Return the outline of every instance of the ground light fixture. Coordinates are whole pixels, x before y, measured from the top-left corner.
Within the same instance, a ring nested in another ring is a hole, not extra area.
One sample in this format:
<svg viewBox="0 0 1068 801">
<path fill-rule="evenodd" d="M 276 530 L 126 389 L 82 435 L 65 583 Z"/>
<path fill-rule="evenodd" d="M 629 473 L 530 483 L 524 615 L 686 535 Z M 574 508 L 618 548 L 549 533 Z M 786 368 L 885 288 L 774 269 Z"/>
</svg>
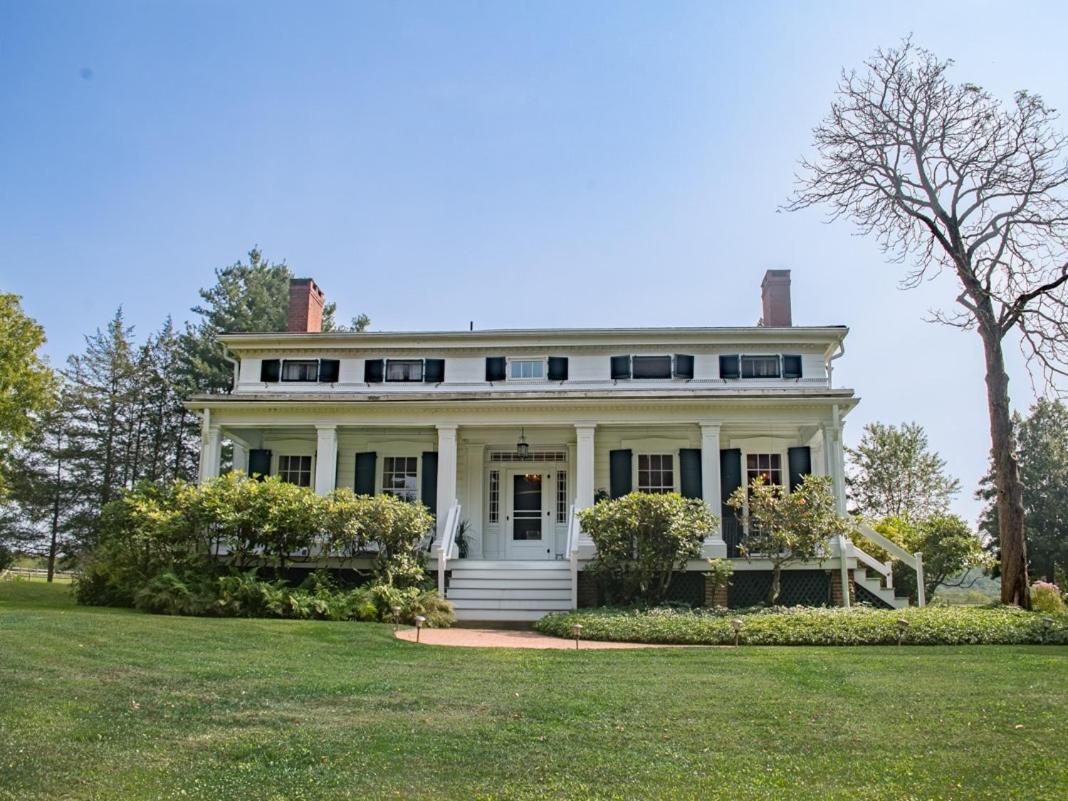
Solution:
<svg viewBox="0 0 1068 801">
<path fill-rule="evenodd" d="M 575 641 L 575 647 L 577 651 L 579 648 L 579 644 L 581 633 L 583 628 L 582 624 L 575 623 L 570 626 L 570 631 Z"/>
<path fill-rule="evenodd" d="M 731 619 L 731 625 L 734 632 L 734 644 L 737 648 L 739 644 L 740 638 L 740 632 L 744 622 L 739 618 Z"/>
<path fill-rule="evenodd" d="M 416 643 L 420 642 L 420 635 L 422 627 L 426 620 L 424 616 L 420 615 L 416 615 L 414 619 L 417 634 L 416 637 Z"/>
<path fill-rule="evenodd" d="M 400 623 L 401 615 L 402 608 L 398 605 L 393 605 L 391 609 L 393 617 L 393 629 L 395 633 L 398 628 L 398 624 Z"/>
<path fill-rule="evenodd" d="M 1042 619 L 1045 634 L 1044 641 L 1048 642 L 1055 620 L 1050 616 L 1044 616 Z"/>
<path fill-rule="evenodd" d="M 904 635 L 910 624 L 908 620 L 904 618 L 900 618 L 897 620 L 898 632 L 898 644 L 899 646 L 903 644 Z"/>
</svg>

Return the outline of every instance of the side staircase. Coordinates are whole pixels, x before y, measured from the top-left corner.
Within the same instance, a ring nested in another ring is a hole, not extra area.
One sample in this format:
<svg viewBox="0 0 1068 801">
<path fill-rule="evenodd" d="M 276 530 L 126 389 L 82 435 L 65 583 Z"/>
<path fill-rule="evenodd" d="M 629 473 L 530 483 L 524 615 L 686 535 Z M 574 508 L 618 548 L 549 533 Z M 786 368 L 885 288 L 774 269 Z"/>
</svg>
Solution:
<svg viewBox="0 0 1068 801">
<path fill-rule="evenodd" d="M 450 562 L 451 577 L 446 588 L 446 597 L 453 603 L 458 621 L 533 621 L 551 612 L 571 609 L 571 574 L 569 562 L 561 560 L 457 560 Z"/>
<path fill-rule="evenodd" d="M 909 598 L 897 596 L 892 588 L 884 587 L 884 580 L 877 575 L 873 577 L 863 565 L 859 565 L 853 572 L 853 578 L 855 586 L 864 590 L 872 596 L 878 599 L 888 608 L 903 608 L 909 605 Z M 857 601 L 864 600 L 859 591 Z"/>
</svg>

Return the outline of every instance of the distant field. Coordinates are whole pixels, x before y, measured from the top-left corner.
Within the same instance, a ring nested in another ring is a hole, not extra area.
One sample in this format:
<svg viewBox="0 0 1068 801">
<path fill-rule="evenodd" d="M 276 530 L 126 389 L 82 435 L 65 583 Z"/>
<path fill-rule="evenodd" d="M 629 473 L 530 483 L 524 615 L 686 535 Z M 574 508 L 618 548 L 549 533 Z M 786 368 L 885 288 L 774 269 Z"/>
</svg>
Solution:
<svg viewBox="0 0 1068 801">
<path fill-rule="evenodd" d="M 656 649 L 633 651 L 536 651 L 433 648 L 398 642 L 388 627 L 368 624 L 174 618 L 72 606 L 67 588 L 35 582 L 0 582 L 0 799 L 387 799 L 849 799 L 1064 799 L 1068 776 L 1064 734 L 1068 711 L 1068 647 Z"/>
</svg>

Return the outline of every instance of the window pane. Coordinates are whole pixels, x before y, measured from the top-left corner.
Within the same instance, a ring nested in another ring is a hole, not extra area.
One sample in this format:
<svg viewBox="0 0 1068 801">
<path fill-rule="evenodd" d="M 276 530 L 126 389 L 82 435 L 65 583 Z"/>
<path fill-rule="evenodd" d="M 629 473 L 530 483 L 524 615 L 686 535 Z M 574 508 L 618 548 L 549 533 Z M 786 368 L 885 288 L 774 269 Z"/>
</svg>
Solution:
<svg viewBox="0 0 1068 801">
<path fill-rule="evenodd" d="M 671 356 L 634 356 L 632 362 L 633 378 L 658 379 L 671 377 Z"/>
<path fill-rule="evenodd" d="M 279 477 L 284 481 L 304 487 L 309 487 L 311 483 L 311 456 L 299 456 L 279 455 Z"/>
<path fill-rule="evenodd" d="M 387 361 L 386 374 L 386 380 L 399 382 L 410 381 L 418 382 L 422 380 L 422 370 L 423 364 L 421 360 L 395 360 L 391 359 Z"/>
<path fill-rule="evenodd" d="M 779 486 L 783 486 L 782 458 L 781 454 L 748 454 L 746 458 L 746 485 L 749 486 L 756 478 L 761 477 L 765 483 Z"/>
<path fill-rule="evenodd" d="M 513 379 L 540 379 L 544 377 L 544 363 L 540 360 L 514 360 L 510 362 L 510 377 Z"/>
<path fill-rule="evenodd" d="M 652 493 L 668 493 L 674 491 L 673 454 L 638 454 L 638 491 Z"/>
<path fill-rule="evenodd" d="M 282 381 L 317 381 L 318 362 L 313 360 L 304 360 L 300 361 L 286 360 L 283 365 L 282 376 Z"/>
<path fill-rule="evenodd" d="M 780 360 L 778 356 L 743 356 L 741 358 L 741 372 L 743 378 L 778 378 L 780 374 Z"/>
<path fill-rule="evenodd" d="M 416 457 L 384 457 L 383 465 L 382 490 L 384 494 L 389 494 L 408 502 L 414 502 L 418 500 L 417 465 L 418 461 Z"/>
</svg>

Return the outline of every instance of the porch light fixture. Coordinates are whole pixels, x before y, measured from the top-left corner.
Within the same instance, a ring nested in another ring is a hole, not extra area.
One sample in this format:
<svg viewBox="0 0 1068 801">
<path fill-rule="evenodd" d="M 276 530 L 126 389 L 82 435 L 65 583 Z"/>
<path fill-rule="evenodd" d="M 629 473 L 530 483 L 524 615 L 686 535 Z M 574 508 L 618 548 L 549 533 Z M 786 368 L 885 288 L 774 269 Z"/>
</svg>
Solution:
<svg viewBox="0 0 1068 801">
<path fill-rule="evenodd" d="M 570 631 L 575 641 L 575 647 L 577 651 L 579 648 L 579 642 L 581 634 L 583 627 L 581 624 L 574 624 L 570 626 Z"/>
<path fill-rule="evenodd" d="M 416 638 L 416 642 L 419 643 L 420 641 L 420 637 L 421 629 L 426 620 L 424 616 L 419 615 L 414 618 L 417 634 Z"/>
<path fill-rule="evenodd" d="M 739 644 L 740 632 L 744 622 L 739 618 L 731 619 L 731 625 L 734 632 L 734 644 L 737 648 Z"/>
<path fill-rule="evenodd" d="M 898 646 L 902 645 L 904 635 L 910 624 L 908 620 L 904 618 L 900 618 L 897 620 L 898 632 Z"/>
<path fill-rule="evenodd" d="M 525 437 L 525 429 L 521 429 L 521 435 L 519 441 L 516 446 L 517 455 L 521 458 L 526 458 L 529 454 L 529 445 Z"/>
</svg>

